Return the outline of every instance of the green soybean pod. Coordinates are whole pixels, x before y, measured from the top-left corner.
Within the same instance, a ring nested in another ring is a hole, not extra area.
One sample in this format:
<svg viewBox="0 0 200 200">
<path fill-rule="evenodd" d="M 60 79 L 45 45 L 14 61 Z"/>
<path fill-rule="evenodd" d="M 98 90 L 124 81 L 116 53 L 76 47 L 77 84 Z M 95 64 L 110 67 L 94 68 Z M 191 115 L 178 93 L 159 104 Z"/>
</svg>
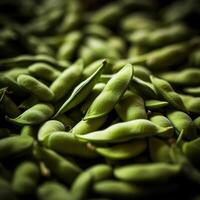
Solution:
<svg viewBox="0 0 200 200">
<path fill-rule="evenodd" d="M 29 74 L 28 70 L 24 68 L 19 68 L 18 67 L 5 71 L 5 73 L 4 73 L 6 77 L 7 77 L 15 81 L 16 81 L 18 76 L 22 74 Z"/>
<path fill-rule="evenodd" d="M 25 136 L 27 135 L 32 137 L 35 138 L 37 136 L 38 128 L 37 126 L 25 125 L 24 125 L 21 130 L 20 133 L 20 135 Z"/>
<path fill-rule="evenodd" d="M 200 116 L 198 117 L 193 120 L 194 124 L 197 129 L 200 129 Z"/>
<path fill-rule="evenodd" d="M 200 114 L 200 97 L 196 97 L 189 95 L 180 94 L 180 96 L 186 108 L 186 110 L 192 113 Z"/>
<path fill-rule="evenodd" d="M 159 135 L 164 134 L 169 131 L 173 127 L 161 127 L 147 120 L 143 119 L 136 119 L 138 120 L 133 120 L 131 121 L 118 123 L 111 126 L 103 130 L 89 133 L 88 134 L 80 135 L 76 135 L 77 137 L 86 141 L 97 143 L 112 143 L 128 141 L 128 140 L 136 138 L 142 138 L 149 137 L 155 135 Z"/>
<path fill-rule="evenodd" d="M 103 90 L 97 97 L 89 108 L 84 118 L 84 120 L 96 118 L 98 118 L 106 115 L 112 110 L 123 94 L 128 86 L 132 78 L 133 74 L 133 69 L 132 65 L 129 64 L 125 66 L 125 67 L 112 77 L 112 79 L 108 82 Z"/>
<path fill-rule="evenodd" d="M 100 77 L 101 74 L 105 66 L 106 62 L 104 59 L 100 67 L 89 77 L 84 81 L 82 82 L 77 86 L 74 89 L 70 96 L 59 109 L 55 115 L 54 114 L 54 118 L 61 114 L 62 114 L 67 111 L 81 103 L 89 94 L 94 86 L 97 82 Z"/>
<path fill-rule="evenodd" d="M 33 141 L 32 137 L 28 136 L 13 136 L 11 137 L 7 137 L 0 140 L 0 159 L 7 159 L 9 157 L 16 156 L 24 153 L 24 152 L 28 153 L 31 149 L 33 145 Z"/>
<path fill-rule="evenodd" d="M 33 106 L 24 112 L 16 118 L 13 119 L 9 118 L 8 119 L 10 122 L 21 125 L 34 125 L 39 124 L 47 120 L 53 115 L 54 111 L 53 105 L 40 103 Z"/>
<path fill-rule="evenodd" d="M 150 163 L 148 164 L 132 164 L 119 167 L 118 166 L 115 170 L 114 168 L 114 176 L 119 179 L 123 181 L 128 181 L 138 183 L 154 183 L 165 182 L 169 181 L 172 177 L 176 176 L 180 173 L 181 169 L 181 165 L 176 164 L 160 163 Z"/>
<path fill-rule="evenodd" d="M 102 24 L 107 25 L 107 24 L 111 25 L 116 22 L 116 20 L 120 18 L 120 17 L 123 13 L 123 10 L 120 3 L 111 3 L 104 6 L 100 9 L 92 14 L 93 15 L 89 18 L 91 23 Z"/>
<path fill-rule="evenodd" d="M 39 100 L 46 101 L 51 101 L 53 99 L 54 95 L 54 93 L 44 84 L 33 77 L 29 75 L 19 75 L 17 79 L 17 83 L 23 88 L 27 90 L 28 92 L 34 96 L 36 96 Z"/>
<path fill-rule="evenodd" d="M 69 132 L 59 131 L 55 131 L 55 132 L 50 133 L 48 137 L 44 138 L 44 145 L 49 148 L 59 153 L 67 155 L 71 155 L 81 157 L 90 158 L 94 158 L 98 156 L 95 151 L 88 148 L 87 144 L 76 139 L 73 134 Z"/>
<path fill-rule="evenodd" d="M 91 173 L 93 178 L 93 182 L 97 182 L 111 178 L 112 178 L 113 174 L 113 170 L 111 166 L 106 164 L 98 164 L 94 165 L 86 169 L 86 171 Z"/>
<path fill-rule="evenodd" d="M 39 63 L 41 62 L 37 63 L 36 63 L 29 66 L 28 69 L 29 73 L 34 76 L 42 79 L 48 81 L 54 81 L 59 75 L 60 77 L 61 72 L 52 66 L 48 64 L 44 63 Z"/>
<path fill-rule="evenodd" d="M 108 179 L 110 180 L 106 180 L 99 182 L 95 183 L 93 186 L 93 190 L 95 194 L 105 197 L 108 197 L 112 199 L 125 199 L 144 198 L 148 198 L 154 195 L 160 195 L 162 196 L 168 194 L 170 191 L 174 196 L 174 192 L 176 191 L 176 185 L 172 184 L 168 185 L 168 187 L 161 185 L 163 184 L 155 185 L 150 185 L 146 186 L 144 185 L 134 184 L 123 181 L 116 180 L 112 180 Z"/>
<path fill-rule="evenodd" d="M 143 80 L 136 77 L 133 77 L 133 79 L 130 85 L 130 89 L 133 91 L 135 91 L 135 90 L 143 96 L 146 97 L 154 98 L 158 98 L 158 95 L 156 90 L 152 84 L 150 82 L 144 81 Z"/>
<path fill-rule="evenodd" d="M 200 138 L 198 138 L 196 139 L 188 142 L 184 142 L 182 146 L 182 150 L 183 152 L 186 156 L 195 166 L 200 167 L 200 161 L 199 157 L 200 147 L 199 149 L 200 145 Z"/>
<path fill-rule="evenodd" d="M 177 65 L 184 61 L 187 58 L 188 54 L 188 46 L 184 44 L 173 44 L 154 51 L 148 54 L 146 59 L 146 63 L 147 67 L 153 70 L 157 70 L 161 71 Z"/>
<path fill-rule="evenodd" d="M 182 100 L 179 94 L 175 92 L 171 85 L 166 81 L 152 76 L 150 76 L 152 82 L 158 93 L 168 102 L 173 106 L 178 109 L 182 111 L 186 111 L 186 109 Z"/>
<path fill-rule="evenodd" d="M 164 132 L 166 133 L 158 136 L 164 138 L 169 138 L 173 136 L 174 135 L 174 131 L 171 123 L 169 119 L 161 114 L 159 113 L 155 113 L 151 115 L 149 120 L 155 124 L 159 126 L 167 128 L 167 127 L 171 127 L 171 129 L 170 129 L 166 132 Z"/>
<path fill-rule="evenodd" d="M 75 136 L 77 135 L 81 135 L 85 134 L 98 130 L 106 121 L 108 116 L 104 116 L 100 118 L 86 120 L 82 120 L 75 125 L 72 129 L 71 131 Z"/>
<path fill-rule="evenodd" d="M 196 128 L 190 116 L 185 113 L 181 111 L 169 111 L 167 114 L 167 116 L 171 122 L 178 132 L 178 136 L 182 130 L 183 132 L 183 138 L 190 140 L 192 140 L 198 137 L 197 133 Z"/>
<path fill-rule="evenodd" d="M 137 156 L 144 152 L 146 150 L 147 144 L 146 140 L 133 140 L 127 142 L 114 145 L 106 147 L 95 147 L 96 152 L 101 155 L 107 158 L 114 160 L 122 160 L 132 158 Z"/>
<path fill-rule="evenodd" d="M 101 65 L 104 59 L 101 59 L 97 60 L 86 66 L 83 71 L 83 75 L 86 79 L 87 78 L 93 74 Z M 110 67 L 110 63 L 108 62 L 107 62 L 104 68 L 103 73 L 107 72 L 109 67 Z"/>
<path fill-rule="evenodd" d="M 0 103 L 0 107 L 5 113 L 8 117 L 16 117 L 21 114 L 21 112 L 15 103 L 8 95 L 4 94 L 1 99 Z"/>
<path fill-rule="evenodd" d="M 200 69 L 196 68 L 186 68 L 180 71 L 175 71 L 162 73 L 160 76 L 163 79 L 171 83 L 172 84 L 190 86 L 198 86 L 200 83 Z"/>
<path fill-rule="evenodd" d="M 67 184 L 71 184 L 75 179 L 81 171 L 81 169 L 75 164 L 61 156 L 52 150 L 37 146 L 35 149 L 34 153 L 36 157 L 37 158 L 43 161 L 50 171 L 53 174 L 65 183 Z"/>
<path fill-rule="evenodd" d="M 151 138 L 149 138 L 149 148 L 150 156 L 153 162 L 159 162 L 170 163 L 171 161 L 169 153 L 170 147 L 166 142 L 157 138 L 153 137 Z"/>
<path fill-rule="evenodd" d="M 0 196 L 2 200 L 17 200 L 17 198 L 13 190 L 12 189 L 11 185 L 10 184 L 7 180 L 4 180 L 1 176 L 0 178 Z"/>
<path fill-rule="evenodd" d="M 82 38 L 82 33 L 79 31 L 72 31 L 70 32 L 66 35 L 64 40 L 63 42 L 58 49 L 57 56 L 58 60 L 71 60 L 73 58 L 74 54 L 76 51 Z"/>
<path fill-rule="evenodd" d="M 140 96 L 133 92 L 127 90 L 123 96 L 116 105 L 115 108 L 116 111 L 119 117 L 124 121 L 128 121 L 136 119 L 147 119 L 147 116 L 144 105 L 144 100 Z"/>
<path fill-rule="evenodd" d="M 146 67 L 139 65 L 134 65 L 134 77 L 136 77 L 143 80 L 144 81 L 150 82 L 150 75 L 152 74 Z"/>
<path fill-rule="evenodd" d="M 50 88 L 51 90 L 54 94 L 54 99 L 52 100 L 56 101 L 60 100 L 63 97 L 76 85 L 80 78 L 82 73 L 83 67 L 83 60 L 79 59 L 71 66 L 62 72 L 62 74 L 51 84 Z"/>
<path fill-rule="evenodd" d="M 66 186 L 60 183 L 52 181 L 47 181 L 45 182 L 37 188 L 37 194 L 38 200 L 47 200 L 45 199 L 52 200 L 70 200 L 71 198 L 71 197 L 70 193 Z"/>
<path fill-rule="evenodd" d="M 54 132 L 59 131 L 63 131 L 65 130 L 65 126 L 60 122 L 56 120 L 49 120 L 47 121 L 43 124 L 41 126 L 38 131 L 38 136 L 37 134 L 38 140 L 39 142 L 43 143 L 47 137 L 48 137 Z"/>
<path fill-rule="evenodd" d="M 12 187 L 15 192 L 19 195 L 25 195 L 32 194 L 34 193 L 37 186 L 39 180 L 40 174 L 38 166 L 34 163 L 29 161 L 24 161 L 26 162 L 22 162 L 15 170 L 12 182 Z"/>
<path fill-rule="evenodd" d="M 87 171 L 86 172 L 82 172 L 76 179 L 73 183 L 71 187 L 71 196 L 73 200 L 83 200 L 87 199 L 88 195 L 89 197 L 90 188 L 93 182 L 93 177 L 91 173 Z"/>
<path fill-rule="evenodd" d="M 91 23 L 91 24 L 86 25 L 84 28 L 84 33 L 87 35 L 97 36 L 101 38 L 105 38 L 105 39 L 110 37 L 112 34 L 109 28 L 106 27 L 100 24 Z"/>
<path fill-rule="evenodd" d="M 92 90 L 89 97 L 87 99 L 82 105 L 81 108 L 82 113 L 85 114 L 92 103 L 97 96 L 102 92 L 105 87 L 106 84 L 102 83 L 97 83 Z"/>
<path fill-rule="evenodd" d="M 145 106 L 146 108 L 151 110 L 158 109 L 168 106 L 169 103 L 167 101 L 163 101 L 152 99 L 148 99 L 150 100 L 145 100 Z"/>
<path fill-rule="evenodd" d="M 196 87 L 188 87 L 183 89 L 184 92 L 190 95 L 200 97 L 200 87 L 198 86 Z"/>
</svg>

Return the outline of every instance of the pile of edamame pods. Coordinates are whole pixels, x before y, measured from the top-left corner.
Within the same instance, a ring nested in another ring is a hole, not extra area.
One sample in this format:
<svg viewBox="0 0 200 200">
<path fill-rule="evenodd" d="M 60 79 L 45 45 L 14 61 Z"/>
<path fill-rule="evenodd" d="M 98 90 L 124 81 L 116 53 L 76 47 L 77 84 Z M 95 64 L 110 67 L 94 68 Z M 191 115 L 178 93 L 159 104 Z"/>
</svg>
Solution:
<svg viewBox="0 0 200 200">
<path fill-rule="evenodd" d="M 200 38 L 199 33 L 200 9 L 200 2 L 196 0 L 159 1 L 155 0 L 82 1 L 78 0 L 0 0 L 0 168 L 0 200 L 102 200 L 173 199 L 200 200 Z"/>
</svg>

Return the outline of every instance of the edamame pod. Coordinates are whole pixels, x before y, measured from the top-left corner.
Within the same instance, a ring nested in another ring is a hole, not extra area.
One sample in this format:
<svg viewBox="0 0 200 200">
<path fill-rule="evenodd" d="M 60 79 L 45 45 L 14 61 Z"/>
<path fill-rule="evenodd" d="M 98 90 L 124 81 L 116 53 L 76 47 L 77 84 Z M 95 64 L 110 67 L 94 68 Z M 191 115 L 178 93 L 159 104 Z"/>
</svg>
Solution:
<svg viewBox="0 0 200 200">
<path fill-rule="evenodd" d="M 115 177 L 121 180 L 126 181 L 134 182 L 139 183 L 145 182 L 146 183 L 167 182 L 171 178 L 178 175 L 179 174 L 181 170 L 181 166 L 177 164 L 158 163 L 155 163 L 151 164 L 136 164 L 126 165 L 121 167 L 117 167 L 114 171 L 114 173 Z"/>
<path fill-rule="evenodd" d="M 111 126 L 103 130 L 89 133 L 84 135 L 76 135 L 77 137 L 86 141 L 88 141 L 96 143 L 113 143 L 127 141 L 131 139 L 138 138 L 142 138 L 149 137 L 155 135 L 159 135 L 164 134 L 169 131 L 173 127 L 161 127 L 147 120 L 143 119 L 136 119 L 138 120 L 133 120 L 131 121 L 118 123 Z"/>
<path fill-rule="evenodd" d="M 105 66 L 106 62 L 105 60 L 104 60 L 99 68 L 89 77 L 86 80 L 82 82 L 75 88 L 70 96 L 59 109 L 55 115 L 54 114 L 54 118 L 58 116 L 60 114 L 62 114 L 67 111 L 79 104 L 87 97 L 98 80 L 99 79 L 102 72 Z"/>
<path fill-rule="evenodd" d="M 29 75 L 19 75 L 17 79 L 17 83 L 22 87 L 25 89 L 34 96 L 36 96 L 39 100 L 46 101 L 51 101 L 53 99 L 54 95 L 54 93 L 44 84 L 33 77 Z"/>
<path fill-rule="evenodd" d="M 84 118 L 84 120 L 85 120 L 102 117 L 109 113 L 114 107 L 115 105 L 119 100 L 125 91 L 129 84 L 132 78 L 133 74 L 133 69 L 132 65 L 129 64 L 125 66 L 125 67 L 112 77 L 112 79 L 108 82 L 103 90 L 97 97 L 89 108 Z"/>
<path fill-rule="evenodd" d="M 44 104 L 40 103 L 33 106 L 24 112 L 16 118 L 13 119 L 9 118 L 8 119 L 10 122 L 15 123 L 21 125 L 34 125 L 39 124 L 47 120 L 53 115 L 54 111 L 54 109 L 52 105 L 48 104 Z"/>
</svg>

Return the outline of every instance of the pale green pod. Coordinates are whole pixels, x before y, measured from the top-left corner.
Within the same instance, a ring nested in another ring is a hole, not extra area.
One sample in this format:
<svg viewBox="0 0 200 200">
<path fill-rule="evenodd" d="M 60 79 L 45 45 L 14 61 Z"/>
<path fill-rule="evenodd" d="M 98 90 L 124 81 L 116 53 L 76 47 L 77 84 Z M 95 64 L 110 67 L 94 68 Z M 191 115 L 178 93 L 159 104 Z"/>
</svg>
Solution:
<svg viewBox="0 0 200 200">
<path fill-rule="evenodd" d="M 131 121 L 118 123 L 111 126 L 103 130 L 89 133 L 84 135 L 76 135 L 77 137 L 86 141 L 97 143 L 113 143 L 127 141 L 136 138 L 140 138 L 151 137 L 151 136 L 164 134 L 173 128 L 171 127 L 161 127 L 147 120 L 143 119 L 136 119 L 138 120 L 133 120 Z"/>
<path fill-rule="evenodd" d="M 117 3 L 119 4 L 113 3 L 109 3 L 111 4 L 107 4 L 97 11 L 93 13 L 91 17 L 88 19 L 90 19 L 89 21 L 93 23 L 102 24 L 111 24 L 112 26 L 112 23 L 116 22 L 117 19 L 119 19 L 123 12 L 123 10 L 121 6 L 121 4 Z"/>
<path fill-rule="evenodd" d="M 52 100 L 56 101 L 60 100 L 63 97 L 75 86 L 80 79 L 82 73 L 83 67 L 83 62 L 81 59 L 77 61 L 71 66 L 62 72 L 62 74 L 51 84 L 50 88 L 51 90 L 54 94 L 54 99 Z"/>
<path fill-rule="evenodd" d="M 198 86 L 200 83 L 200 69 L 196 68 L 187 68 L 180 71 L 176 71 L 166 72 L 161 74 L 160 77 L 173 84 L 189 86 Z"/>
<path fill-rule="evenodd" d="M 145 33 L 147 34 L 142 37 L 132 37 L 132 42 L 136 43 L 134 44 L 144 45 L 152 47 L 158 47 L 167 45 L 183 41 L 189 38 L 191 32 L 189 29 L 189 28 L 182 24 L 174 24 L 172 25 L 156 29 Z"/>
<path fill-rule="evenodd" d="M 28 161 L 21 163 L 15 170 L 15 171 L 12 182 L 12 187 L 15 192 L 19 195 L 25 195 L 32 194 L 34 193 L 38 183 L 40 175 L 40 172 L 38 167 L 35 163 Z"/>
<path fill-rule="evenodd" d="M 133 74 L 133 69 L 132 65 L 129 64 L 125 66 L 125 67 L 112 77 L 112 79 L 108 82 L 103 90 L 97 97 L 93 102 L 89 108 L 84 118 L 84 120 L 96 118 L 98 118 L 106 115 L 112 110 L 123 94 L 128 86 L 132 78 Z"/>
<path fill-rule="evenodd" d="M 167 116 L 177 131 L 179 136 L 182 130 L 183 132 L 183 138 L 190 140 L 192 140 L 198 137 L 197 133 L 196 128 L 190 116 L 185 113 L 181 111 L 169 111 L 167 114 Z"/>
<path fill-rule="evenodd" d="M 146 67 L 138 65 L 134 65 L 134 77 L 136 77 L 143 80 L 143 81 L 147 81 L 147 82 L 149 81 L 150 83 L 150 75 L 152 74 Z"/>
<path fill-rule="evenodd" d="M 162 196 L 167 194 L 170 192 L 174 194 L 174 193 L 176 190 L 176 188 L 174 184 L 170 184 L 167 188 L 166 186 L 161 184 L 157 185 L 148 185 L 148 187 L 144 185 L 138 184 L 134 184 L 123 181 L 115 180 L 108 179 L 110 180 L 105 180 L 94 184 L 93 189 L 93 190 L 95 193 L 104 197 L 109 197 L 112 199 L 125 199 L 144 198 L 148 198 L 152 196 L 153 195 L 158 195 L 158 194 Z"/>
<path fill-rule="evenodd" d="M 70 96 L 59 109 L 55 115 L 54 118 L 61 114 L 62 114 L 67 111 L 81 103 L 89 94 L 94 86 L 97 82 L 100 77 L 101 74 L 105 66 L 106 62 L 104 59 L 100 67 L 89 77 L 84 81 L 82 82 L 77 86 L 74 89 Z"/>
<path fill-rule="evenodd" d="M 9 117 L 13 118 L 18 116 L 22 113 L 21 112 L 15 103 L 8 95 L 4 94 L 1 98 L 0 105 L 0 109 Z"/>
<path fill-rule="evenodd" d="M 30 65 L 28 68 L 28 72 L 32 75 L 36 77 L 40 78 L 47 81 L 54 81 L 61 73 L 61 72 L 52 66 L 48 64 L 44 63 L 37 63 Z"/>
<path fill-rule="evenodd" d="M 105 87 L 106 84 L 102 83 L 97 83 L 92 90 L 89 97 L 87 99 L 82 105 L 81 108 L 82 113 L 85 114 L 92 103 L 97 96 L 102 92 Z"/>
<path fill-rule="evenodd" d="M 173 106 L 178 109 L 183 111 L 187 111 L 186 110 L 185 106 L 179 94 L 175 92 L 171 85 L 166 81 L 152 76 L 150 76 L 152 82 L 158 93 L 168 102 Z"/>
<path fill-rule="evenodd" d="M 168 106 L 169 103 L 167 101 L 163 101 L 151 99 L 147 100 L 145 100 L 145 106 L 146 108 L 152 110 L 150 109 L 154 110 L 152 109 L 158 109 Z"/>
<path fill-rule="evenodd" d="M 199 157 L 200 149 L 200 138 L 197 138 L 197 139 L 187 142 L 183 143 L 182 148 L 182 149 L 183 152 L 186 156 L 193 164 L 199 168 L 200 164 L 200 158 L 199 160 L 200 156 Z"/>
<path fill-rule="evenodd" d="M 23 136 L 30 136 L 34 138 L 37 136 L 38 128 L 37 126 L 28 125 L 24 125 L 26 126 L 23 126 L 20 132 L 20 135 Z"/>
<path fill-rule="evenodd" d="M 96 60 L 90 64 L 85 67 L 83 71 L 83 75 L 86 79 L 87 78 L 93 74 L 102 64 L 102 61 L 103 63 L 104 59 L 98 59 L 100 60 Z M 105 65 L 104 69 L 102 73 L 103 73 L 107 72 L 109 67 L 110 67 L 110 63 L 107 62 Z"/>
<path fill-rule="evenodd" d="M 80 135 L 86 134 L 97 130 L 106 122 L 108 116 L 107 115 L 99 118 L 86 120 L 82 120 L 75 125 L 72 129 L 71 131 L 75 136 Z"/>
<path fill-rule="evenodd" d="M 72 59 L 75 52 L 76 52 L 77 48 L 78 47 L 82 37 L 82 33 L 78 31 L 73 31 L 71 32 L 66 36 L 64 41 L 61 46 L 60 46 L 58 50 L 57 55 L 58 60 L 70 60 Z"/>
<path fill-rule="evenodd" d="M 99 24 L 92 23 L 87 25 L 84 28 L 84 33 L 91 36 L 97 36 L 102 38 L 106 38 L 105 39 L 110 37 L 112 33 L 111 32 L 109 28 L 108 30 L 108 28 L 104 26 Z"/>
<path fill-rule="evenodd" d="M 161 114 L 157 113 L 156 113 L 152 115 L 149 120 L 153 123 L 161 127 L 167 128 L 168 126 L 168 128 L 171 127 L 171 129 L 169 129 L 169 130 L 165 132 L 166 133 L 158 136 L 164 138 L 169 138 L 173 136 L 174 134 L 174 130 L 172 125 L 169 119 Z"/>
<path fill-rule="evenodd" d="M 187 58 L 188 50 L 186 45 L 182 44 L 175 44 L 173 45 L 167 46 L 160 49 L 158 49 L 152 52 L 147 55 L 146 63 L 147 67 L 153 70 L 158 70 L 160 71 L 165 70 L 171 67 L 175 66 L 179 64 Z"/>
<path fill-rule="evenodd" d="M 170 147 L 166 142 L 157 138 L 153 137 L 151 138 L 149 138 L 149 150 L 150 156 L 153 162 L 159 162 L 170 163 L 171 161 L 169 153 Z"/>
<path fill-rule="evenodd" d="M 4 75 L 9 78 L 15 81 L 17 81 L 17 77 L 22 74 L 29 74 L 28 70 L 26 69 L 28 68 L 19 68 L 18 67 L 5 71 Z"/>
<path fill-rule="evenodd" d="M 110 38 L 109 36 L 108 42 L 108 46 L 109 46 L 115 50 L 117 50 L 120 54 L 124 54 L 124 53 L 126 50 L 126 46 L 125 42 L 121 37 L 117 36 L 111 36 Z"/>
<path fill-rule="evenodd" d="M 33 106 L 24 112 L 16 118 L 13 119 L 9 118 L 8 119 L 10 122 L 15 123 L 21 125 L 34 125 L 39 124 L 47 120 L 53 115 L 54 111 L 54 109 L 52 105 L 48 104 L 44 104 L 40 103 Z"/>
<path fill-rule="evenodd" d="M 125 93 L 118 103 L 116 104 L 115 109 L 119 117 L 124 121 L 128 121 L 136 119 L 147 119 L 147 116 L 144 105 L 144 100 L 138 95 L 137 94 L 130 91 L 126 91 Z"/>
<path fill-rule="evenodd" d="M 5 159 L 12 156 L 17 156 L 25 152 L 27 152 L 32 148 L 33 142 L 33 138 L 29 136 L 13 136 L 11 137 L 7 137 L 0 140 L 0 159 Z"/>
<path fill-rule="evenodd" d="M 37 188 L 37 196 L 38 200 L 70 200 L 71 198 L 70 192 L 69 191 L 66 186 L 60 183 L 51 181 L 49 181 L 44 183 Z"/>
<path fill-rule="evenodd" d="M 196 97 L 188 95 L 179 94 L 183 102 L 185 107 L 186 107 L 186 110 L 192 113 L 200 114 L 200 97 Z"/>
<path fill-rule="evenodd" d="M 44 138 L 44 145 L 49 148 L 59 153 L 67 155 L 71 155 L 80 157 L 91 158 L 97 157 L 97 155 L 95 151 L 90 149 L 89 148 L 85 142 L 82 142 L 76 139 L 73 134 L 69 132 L 59 131 L 55 131 L 55 132 L 50 133 L 48 137 Z"/>
<path fill-rule="evenodd" d="M 193 120 L 194 124 L 197 129 L 200 129 L 200 117 L 198 117 Z"/>
<path fill-rule="evenodd" d="M 43 143 L 44 141 L 45 143 L 46 138 L 50 136 L 52 134 L 57 131 L 63 131 L 65 130 L 65 126 L 60 122 L 56 120 L 51 120 L 47 121 L 43 124 L 41 126 L 38 131 L 38 136 L 37 134 L 38 141 Z"/>
<path fill-rule="evenodd" d="M 71 187 L 71 198 L 74 200 L 83 200 L 87 199 L 88 196 L 90 191 L 90 187 L 92 186 L 93 181 L 93 177 L 91 173 L 87 171 L 82 173 L 76 178 L 76 179 L 73 183 Z"/>
<path fill-rule="evenodd" d="M 147 146 L 147 144 L 146 140 L 133 140 L 123 143 L 114 145 L 106 147 L 95 147 L 96 152 L 106 158 L 108 158 L 114 160 L 122 160 L 132 158 L 137 156 L 144 152 Z"/>
<path fill-rule="evenodd" d="M 0 61 L 0 68 L 2 67 L 7 69 L 12 68 L 19 67 L 19 66 L 23 68 L 23 67 L 27 68 L 26 67 L 37 62 L 43 62 L 51 65 L 61 69 L 68 67 L 68 64 L 66 63 L 62 63 L 58 62 L 52 57 L 47 55 L 41 54 L 37 55 L 21 55 L 16 57 L 4 59 Z"/>
<path fill-rule="evenodd" d="M 181 171 L 181 165 L 176 164 L 160 163 L 151 163 L 147 164 L 133 164 L 127 165 L 120 167 L 116 167 L 118 168 L 114 169 L 114 176 L 119 179 L 123 181 L 127 181 L 139 183 L 153 183 L 166 182 L 170 180 L 170 178 L 171 178 L 178 175 Z"/>
<path fill-rule="evenodd" d="M 158 96 L 157 92 L 152 83 L 145 81 L 142 80 L 142 79 L 135 77 L 133 77 L 133 79 L 130 85 L 130 89 L 134 91 L 135 89 L 144 96 L 146 96 L 152 98 L 158 98 Z"/>
<path fill-rule="evenodd" d="M 198 87 L 188 87 L 183 89 L 184 92 L 188 94 L 193 96 L 197 96 L 200 97 L 200 86 L 196 86 Z"/>
<path fill-rule="evenodd" d="M 131 13 L 133 14 L 129 14 L 129 15 L 122 18 L 120 26 L 125 32 L 130 32 L 130 33 L 137 30 L 149 29 L 156 28 L 158 22 L 154 20 L 153 19 L 152 17 L 145 13 Z"/>
<path fill-rule="evenodd" d="M 46 101 L 51 101 L 53 99 L 54 95 L 54 93 L 44 84 L 33 77 L 29 75 L 19 75 L 17 79 L 17 83 L 23 88 L 27 90 L 28 92 L 34 96 L 36 96 L 39 100 Z"/>
<path fill-rule="evenodd" d="M 97 164 L 95 165 L 94 165 L 86 169 L 86 171 L 91 173 L 93 178 L 93 181 L 96 182 L 97 182 L 111 178 L 112 178 L 113 174 L 113 170 L 111 166 L 106 164 Z"/>
<path fill-rule="evenodd" d="M 58 154 L 52 150 L 37 146 L 34 153 L 37 158 L 43 161 L 50 171 L 53 174 L 65 183 L 67 184 L 71 184 L 75 179 L 81 171 L 81 169 L 75 164 L 63 157 Z"/>
</svg>

